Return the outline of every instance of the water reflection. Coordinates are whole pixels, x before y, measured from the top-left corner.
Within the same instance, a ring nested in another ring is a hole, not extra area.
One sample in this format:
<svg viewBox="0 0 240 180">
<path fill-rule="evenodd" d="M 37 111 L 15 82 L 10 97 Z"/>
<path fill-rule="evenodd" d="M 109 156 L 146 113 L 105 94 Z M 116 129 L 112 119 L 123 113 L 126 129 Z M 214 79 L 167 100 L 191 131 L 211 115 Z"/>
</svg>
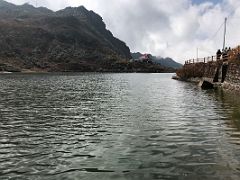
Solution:
<svg viewBox="0 0 240 180">
<path fill-rule="evenodd" d="M 220 90 L 215 90 L 216 98 L 217 100 L 221 102 L 221 108 L 224 112 L 226 116 L 227 115 L 229 119 L 228 123 L 230 123 L 231 127 L 236 128 L 239 130 L 240 130 L 240 99 L 238 98 L 239 94 L 237 93 Z"/>
<path fill-rule="evenodd" d="M 220 91 L 204 91 L 192 84 L 170 80 L 172 74 L 90 74 L 39 74 L 32 75 L 14 74 L 1 76 L 0 99 L 0 179 L 87 179 L 91 180 L 96 179 L 184 179 L 236 179 L 240 178 L 239 123 L 239 102 L 235 97 Z"/>
</svg>

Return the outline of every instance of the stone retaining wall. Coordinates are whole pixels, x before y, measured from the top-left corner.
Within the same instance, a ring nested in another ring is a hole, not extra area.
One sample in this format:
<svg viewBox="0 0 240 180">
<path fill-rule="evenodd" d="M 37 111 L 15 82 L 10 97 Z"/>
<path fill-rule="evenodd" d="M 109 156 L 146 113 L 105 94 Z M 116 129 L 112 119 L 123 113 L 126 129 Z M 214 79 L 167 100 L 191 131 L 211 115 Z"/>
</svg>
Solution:
<svg viewBox="0 0 240 180">
<path fill-rule="evenodd" d="M 208 63 L 202 63 L 188 64 L 184 65 L 184 67 L 180 70 L 177 73 L 178 76 L 183 79 L 188 81 L 193 78 L 206 78 L 211 79 L 212 83 L 218 69 L 218 63 L 214 62 L 210 62 Z"/>
<path fill-rule="evenodd" d="M 228 68 L 226 78 L 222 86 L 225 89 L 229 90 L 233 90 L 240 91 L 240 65 L 231 63 L 231 64 L 228 65 Z"/>
</svg>

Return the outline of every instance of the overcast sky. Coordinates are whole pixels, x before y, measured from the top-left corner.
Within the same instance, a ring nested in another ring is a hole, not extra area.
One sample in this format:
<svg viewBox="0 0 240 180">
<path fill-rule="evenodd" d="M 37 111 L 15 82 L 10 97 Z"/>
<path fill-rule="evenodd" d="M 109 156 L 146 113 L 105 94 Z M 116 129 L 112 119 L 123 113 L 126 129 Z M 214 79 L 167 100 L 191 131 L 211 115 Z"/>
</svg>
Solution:
<svg viewBox="0 0 240 180">
<path fill-rule="evenodd" d="M 190 58 L 196 57 L 196 49 L 199 48 L 199 57 L 210 56 L 215 54 L 218 49 L 222 48 L 223 36 L 223 26 L 220 28 L 224 21 L 224 17 L 228 17 L 227 32 L 227 46 L 235 46 L 240 44 L 240 0 L 37 0 L 37 6 L 44 6 L 54 10 L 58 10 L 70 6 L 78 6 L 83 5 L 88 9 L 93 10 L 102 16 L 109 30 L 118 38 L 126 42 L 132 52 L 152 53 L 154 55 L 166 57 L 171 57 L 180 62 Z M 36 0 L 7 0 L 16 4 L 22 4 L 26 2 L 36 5 Z"/>
</svg>

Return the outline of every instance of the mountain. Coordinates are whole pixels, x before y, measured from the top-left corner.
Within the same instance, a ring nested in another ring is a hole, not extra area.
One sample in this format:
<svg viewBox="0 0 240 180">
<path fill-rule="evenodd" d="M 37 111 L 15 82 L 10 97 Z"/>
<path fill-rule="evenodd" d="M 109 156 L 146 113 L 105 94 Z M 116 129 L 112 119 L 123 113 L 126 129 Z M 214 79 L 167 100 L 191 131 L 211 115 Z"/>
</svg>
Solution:
<svg viewBox="0 0 240 180">
<path fill-rule="evenodd" d="M 120 61 L 127 61 L 132 57 L 128 46 L 122 41 L 114 37 L 112 33 L 107 29 L 105 24 L 100 16 L 94 12 L 88 10 L 82 6 L 75 8 L 69 7 L 59 11 L 55 12 L 43 7 L 37 8 L 33 7 L 32 5 L 26 4 L 19 6 L 0 0 L 0 70 L 10 69 L 13 71 L 24 70 L 35 70 L 58 71 L 96 71 L 104 69 L 110 69 L 115 64 Z"/>
<path fill-rule="evenodd" d="M 136 53 L 131 53 L 132 58 L 135 59 L 139 59 L 142 55 L 143 57 L 143 54 L 139 52 L 134 52 Z"/>
<path fill-rule="evenodd" d="M 165 67 L 170 67 L 176 69 L 178 69 L 182 67 L 183 65 L 175 61 L 171 58 L 167 57 L 168 58 L 157 57 L 153 57 L 153 62 L 154 62 L 161 65 Z"/>
<path fill-rule="evenodd" d="M 165 58 L 154 56 L 150 54 L 150 59 L 155 63 L 163 66 L 167 68 L 169 68 L 178 69 L 182 67 L 182 64 L 178 63 L 171 58 L 167 57 L 168 58 Z M 133 59 L 139 59 L 142 55 L 143 57 L 143 54 L 139 52 L 135 52 L 137 53 L 131 53 Z"/>
</svg>

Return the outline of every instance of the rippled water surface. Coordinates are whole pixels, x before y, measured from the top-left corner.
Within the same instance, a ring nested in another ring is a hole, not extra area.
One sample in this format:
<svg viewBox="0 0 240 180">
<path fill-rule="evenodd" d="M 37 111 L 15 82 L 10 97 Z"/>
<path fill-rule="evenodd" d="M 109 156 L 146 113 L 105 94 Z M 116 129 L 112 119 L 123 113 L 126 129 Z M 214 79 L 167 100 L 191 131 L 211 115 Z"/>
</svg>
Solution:
<svg viewBox="0 0 240 180">
<path fill-rule="evenodd" d="M 154 179 L 211 180 L 220 179 L 225 180 L 240 179 L 240 103 L 237 96 L 219 91 L 205 91 L 192 84 L 171 80 L 171 74 L 108 74 L 87 73 L 83 74 L 12 74 L 0 76 L 0 179 L 26 179 L 89 180 L 149 180 Z"/>
</svg>

